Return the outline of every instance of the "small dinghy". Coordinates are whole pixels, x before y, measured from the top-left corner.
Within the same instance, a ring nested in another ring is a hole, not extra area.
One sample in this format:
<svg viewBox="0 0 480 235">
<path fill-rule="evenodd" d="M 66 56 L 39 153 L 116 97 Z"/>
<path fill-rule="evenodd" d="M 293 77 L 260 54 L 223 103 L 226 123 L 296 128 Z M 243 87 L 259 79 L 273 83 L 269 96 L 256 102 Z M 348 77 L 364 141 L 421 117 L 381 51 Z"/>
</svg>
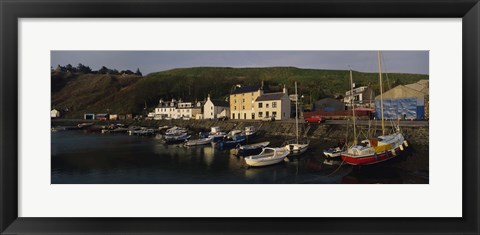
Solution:
<svg viewBox="0 0 480 235">
<path fill-rule="evenodd" d="M 282 161 L 288 156 L 289 152 L 289 151 L 284 148 L 273 148 L 265 147 L 260 154 L 251 156 L 245 157 L 246 164 L 250 166 L 264 166 L 276 164 Z"/>
<path fill-rule="evenodd" d="M 170 144 L 179 143 L 187 141 L 191 136 L 185 133 L 184 134 L 178 135 L 166 135 L 164 138 L 165 143 Z"/>
<path fill-rule="evenodd" d="M 327 157 L 331 158 L 340 157 L 342 152 L 342 149 L 340 147 L 336 147 L 334 148 L 330 148 L 323 151 L 324 155 Z"/>
<path fill-rule="evenodd" d="M 271 143 L 268 141 L 264 142 L 240 146 L 237 149 L 237 155 L 242 156 L 247 156 L 260 154 L 264 147 L 266 147 Z"/>
<path fill-rule="evenodd" d="M 213 140 L 213 138 L 208 137 L 206 138 L 191 140 L 187 141 L 185 144 L 185 146 L 194 146 L 210 144 Z"/>
</svg>

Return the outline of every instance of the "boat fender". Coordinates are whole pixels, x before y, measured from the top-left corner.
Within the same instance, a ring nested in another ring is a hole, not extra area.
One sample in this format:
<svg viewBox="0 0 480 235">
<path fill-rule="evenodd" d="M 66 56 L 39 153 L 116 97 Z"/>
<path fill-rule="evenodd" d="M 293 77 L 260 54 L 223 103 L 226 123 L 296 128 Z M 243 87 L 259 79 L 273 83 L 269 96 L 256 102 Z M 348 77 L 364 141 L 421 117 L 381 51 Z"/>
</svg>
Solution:
<svg viewBox="0 0 480 235">
<path fill-rule="evenodd" d="M 400 150 L 403 151 L 404 149 L 403 144 L 399 146 Z"/>
<path fill-rule="evenodd" d="M 395 149 L 392 149 L 391 152 L 393 156 L 397 156 L 396 155 Z"/>
<path fill-rule="evenodd" d="M 407 147 L 408 147 L 408 143 L 405 139 L 404 141 L 404 145 Z"/>
</svg>

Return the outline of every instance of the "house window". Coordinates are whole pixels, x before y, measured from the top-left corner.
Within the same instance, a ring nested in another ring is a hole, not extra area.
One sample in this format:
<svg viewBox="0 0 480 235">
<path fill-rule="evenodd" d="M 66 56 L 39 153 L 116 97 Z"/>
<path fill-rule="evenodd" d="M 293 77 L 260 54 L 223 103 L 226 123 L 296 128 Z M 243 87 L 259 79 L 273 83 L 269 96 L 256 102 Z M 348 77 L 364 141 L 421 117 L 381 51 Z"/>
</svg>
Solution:
<svg viewBox="0 0 480 235">
<path fill-rule="evenodd" d="M 269 115 L 269 111 L 266 111 L 266 116 L 268 119 Z"/>
<path fill-rule="evenodd" d="M 245 102 L 245 99 L 242 99 L 242 102 Z"/>
<path fill-rule="evenodd" d="M 277 102 L 272 102 L 272 108 L 276 108 L 277 106 Z"/>
<path fill-rule="evenodd" d="M 253 91 L 251 94 L 252 98 L 254 95 Z"/>
<path fill-rule="evenodd" d="M 234 106 L 234 110 L 236 110 L 236 106 Z"/>
<path fill-rule="evenodd" d="M 266 107 L 267 108 L 269 108 L 269 104 L 267 102 Z"/>
<path fill-rule="evenodd" d="M 213 116 L 213 112 L 211 112 L 211 116 Z"/>
<path fill-rule="evenodd" d="M 213 106 L 212 105 L 211 110 L 213 110 Z"/>
<path fill-rule="evenodd" d="M 272 117 L 274 117 L 275 118 L 277 113 L 275 112 L 276 111 L 272 112 Z"/>
<path fill-rule="evenodd" d="M 263 106 L 263 104 L 262 103 L 258 103 L 258 108 L 262 108 Z"/>
<path fill-rule="evenodd" d="M 234 103 L 236 103 L 236 99 L 235 98 Z"/>
<path fill-rule="evenodd" d="M 259 112 L 258 115 L 259 118 L 262 118 L 263 116 L 263 112 Z"/>
<path fill-rule="evenodd" d="M 242 109 L 245 110 L 245 106 L 242 106 Z"/>
<path fill-rule="evenodd" d="M 252 119 L 255 119 L 255 114 L 253 112 L 251 116 L 252 116 Z"/>
</svg>

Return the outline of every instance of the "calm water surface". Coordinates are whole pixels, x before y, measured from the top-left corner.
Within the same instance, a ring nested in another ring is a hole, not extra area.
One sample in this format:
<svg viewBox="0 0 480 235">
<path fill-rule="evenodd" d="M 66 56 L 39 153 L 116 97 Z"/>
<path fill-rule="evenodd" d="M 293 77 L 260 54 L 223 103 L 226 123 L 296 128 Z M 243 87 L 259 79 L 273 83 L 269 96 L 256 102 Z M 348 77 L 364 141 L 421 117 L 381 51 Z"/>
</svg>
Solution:
<svg viewBox="0 0 480 235">
<path fill-rule="evenodd" d="M 373 170 L 357 170 L 350 166 L 345 165 L 341 167 L 322 164 L 325 160 L 320 150 L 328 146 L 314 146 L 311 150 L 300 157 L 293 158 L 288 162 L 260 168 L 248 168 L 242 157 L 235 156 L 233 150 L 221 150 L 213 148 L 209 145 L 194 147 L 184 147 L 180 145 L 165 145 L 160 140 L 153 137 L 143 137 L 114 134 L 86 133 L 81 131 L 52 132 L 52 156 L 51 161 L 52 171 L 51 180 L 53 184 L 202 184 L 244 184 L 261 183 L 265 184 L 280 183 L 422 183 L 428 183 L 428 178 L 415 176 L 388 166 Z"/>
</svg>

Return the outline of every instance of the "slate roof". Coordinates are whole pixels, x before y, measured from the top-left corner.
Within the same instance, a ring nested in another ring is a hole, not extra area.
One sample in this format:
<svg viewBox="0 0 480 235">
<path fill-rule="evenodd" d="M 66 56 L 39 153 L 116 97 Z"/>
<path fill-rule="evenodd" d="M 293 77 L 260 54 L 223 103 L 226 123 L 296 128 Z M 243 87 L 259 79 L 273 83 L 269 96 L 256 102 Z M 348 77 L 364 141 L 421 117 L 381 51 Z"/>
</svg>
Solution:
<svg viewBox="0 0 480 235">
<path fill-rule="evenodd" d="M 238 94 L 245 93 L 254 92 L 258 91 L 261 87 L 261 85 L 250 85 L 248 86 L 236 87 L 231 94 Z"/>
<path fill-rule="evenodd" d="M 224 107 L 229 107 L 229 103 L 227 101 L 219 100 L 211 100 L 211 102 L 215 105 L 213 106 Z"/>
<path fill-rule="evenodd" d="M 282 92 L 278 92 L 274 93 L 265 93 L 258 97 L 257 97 L 256 101 L 264 101 L 275 100 L 279 100 L 286 94 Z"/>
</svg>

